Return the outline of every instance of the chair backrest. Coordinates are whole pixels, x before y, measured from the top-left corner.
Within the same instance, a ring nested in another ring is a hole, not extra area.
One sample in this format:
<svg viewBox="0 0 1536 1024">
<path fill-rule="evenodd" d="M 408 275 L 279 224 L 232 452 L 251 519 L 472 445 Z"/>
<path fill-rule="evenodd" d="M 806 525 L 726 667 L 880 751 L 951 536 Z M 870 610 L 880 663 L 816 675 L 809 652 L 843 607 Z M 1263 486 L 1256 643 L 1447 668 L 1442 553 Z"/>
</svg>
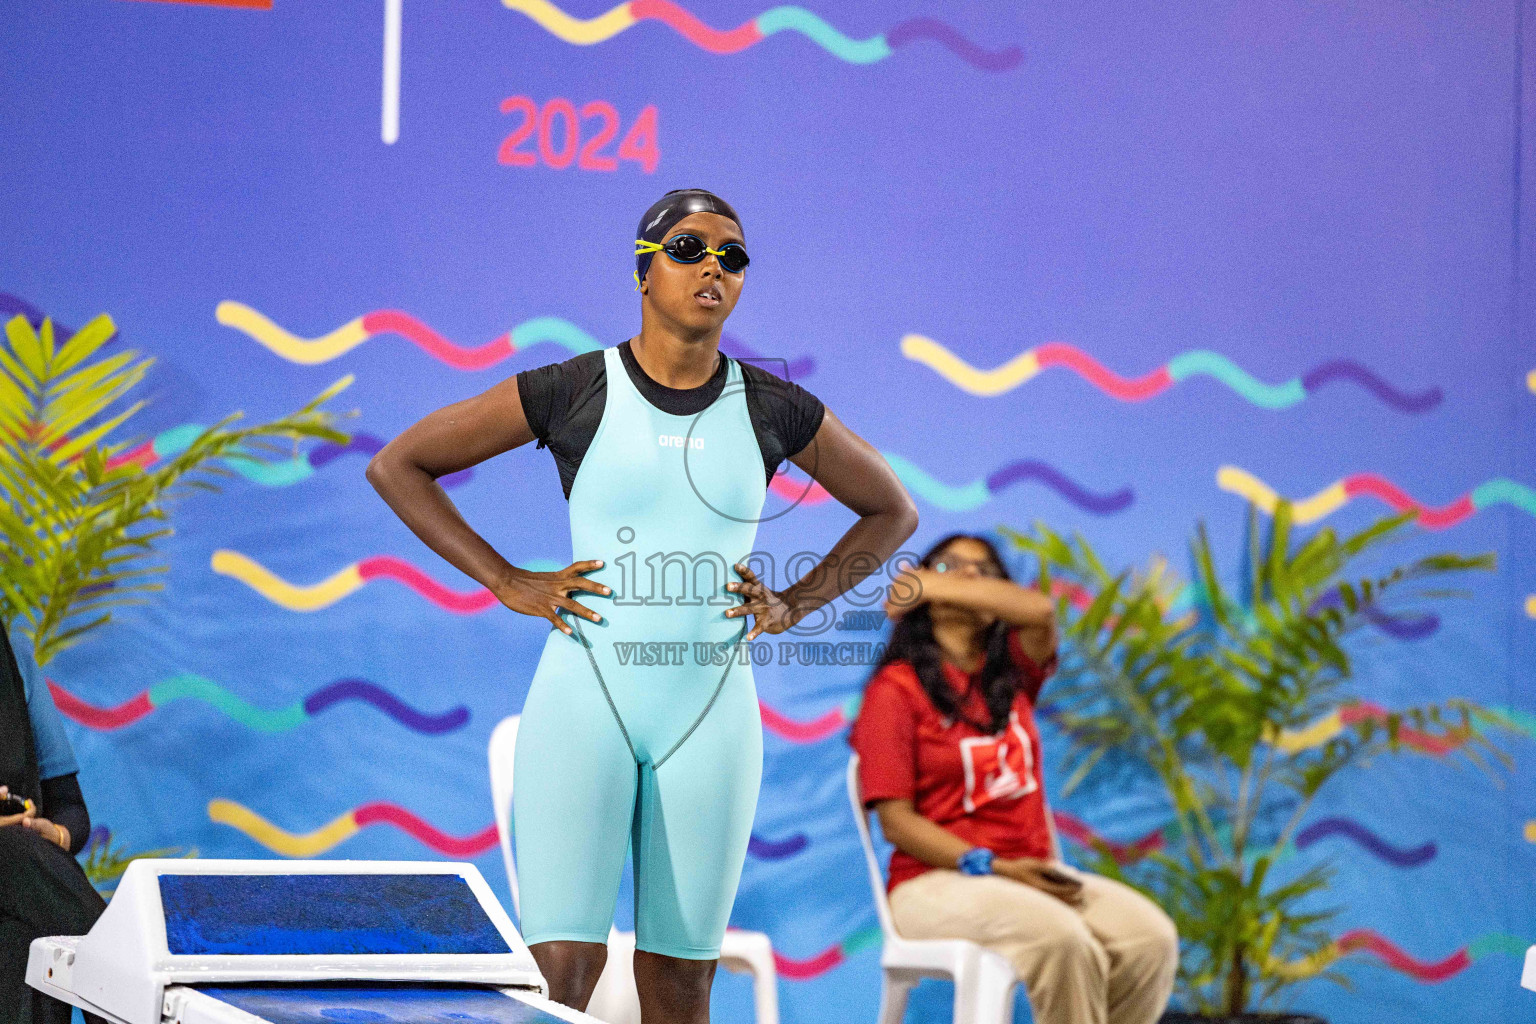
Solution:
<svg viewBox="0 0 1536 1024">
<path fill-rule="evenodd" d="M 515 747 L 520 720 L 520 715 L 511 715 L 499 722 L 492 732 L 488 746 L 489 769 L 496 826 L 513 904 L 513 911 L 520 921 L 519 891 L 511 841 L 510 813 L 513 788 L 513 774 Z"/>
<path fill-rule="evenodd" d="M 875 852 L 868 820 L 868 813 L 865 809 L 858 778 L 859 755 L 855 752 L 850 758 L 847 770 L 847 791 L 862 846 L 876 905 L 877 915 L 883 932 L 889 937 L 897 936 L 890 908 L 884 875 Z"/>
</svg>

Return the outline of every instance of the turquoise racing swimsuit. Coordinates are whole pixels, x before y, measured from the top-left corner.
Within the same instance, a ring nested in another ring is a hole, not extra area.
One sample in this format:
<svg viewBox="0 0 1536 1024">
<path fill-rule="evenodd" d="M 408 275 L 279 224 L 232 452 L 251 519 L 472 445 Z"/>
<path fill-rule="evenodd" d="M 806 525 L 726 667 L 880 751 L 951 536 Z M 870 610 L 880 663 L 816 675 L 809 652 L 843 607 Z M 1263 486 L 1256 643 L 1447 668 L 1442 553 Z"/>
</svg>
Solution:
<svg viewBox="0 0 1536 1024">
<path fill-rule="evenodd" d="M 742 641 L 751 619 L 724 616 L 741 598 L 724 588 L 752 550 L 766 491 L 764 460 L 749 412 L 742 365 L 732 358 L 720 396 L 694 417 L 669 414 L 647 400 L 633 383 L 616 347 L 602 351 L 607 386 L 601 417 L 569 489 L 572 560 L 602 559 L 604 565 L 587 576 L 612 588 L 610 597 L 577 592 L 573 597 L 604 617 L 600 624 L 561 612 L 576 635 L 550 630 L 526 700 L 515 755 L 513 808 L 523 936 L 529 944 L 555 940 L 607 942 L 627 850 L 634 849 L 636 948 L 689 960 L 717 958 L 746 855 L 762 771 L 761 723 L 748 646 Z"/>
</svg>

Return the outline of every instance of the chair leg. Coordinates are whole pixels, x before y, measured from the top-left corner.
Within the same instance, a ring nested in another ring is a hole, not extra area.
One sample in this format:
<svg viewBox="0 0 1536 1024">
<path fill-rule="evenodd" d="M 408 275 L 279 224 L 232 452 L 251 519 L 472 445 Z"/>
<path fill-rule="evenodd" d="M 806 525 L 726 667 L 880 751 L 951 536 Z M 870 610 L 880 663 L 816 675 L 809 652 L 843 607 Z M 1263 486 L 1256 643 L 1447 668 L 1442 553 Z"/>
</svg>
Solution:
<svg viewBox="0 0 1536 1024">
<path fill-rule="evenodd" d="M 779 1024 L 776 971 L 772 970 L 770 961 L 770 970 L 753 970 L 754 1002 L 757 1024 Z"/>
<path fill-rule="evenodd" d="M 1013 997 L 1017 978 L 1008 962 L 994 955 L 982 953 L 964 965 L 955 981 L 954 1024 L 1012 1024 Z"/>
<path fill-rule="evenodd" d="M 889 971 L 883 975 L 878 1024 L 902 1024 L 907 1007 L 909 994 L 915 983 L 913 979 L 899 975 L 893 976 Z"/>
</svg>

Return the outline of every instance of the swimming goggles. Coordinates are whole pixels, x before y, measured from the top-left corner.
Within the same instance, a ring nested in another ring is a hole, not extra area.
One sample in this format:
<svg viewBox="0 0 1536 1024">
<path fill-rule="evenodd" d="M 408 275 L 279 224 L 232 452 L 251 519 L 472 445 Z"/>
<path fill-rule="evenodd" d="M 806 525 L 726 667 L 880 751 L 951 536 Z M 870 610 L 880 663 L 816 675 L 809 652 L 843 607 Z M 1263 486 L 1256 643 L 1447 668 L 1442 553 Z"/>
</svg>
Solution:
<svg viewBox="0 0 1536 1024">
<path fill-rule="evenodd" d="M 726 243 L 720 250 L 709 248 L 706 242 L 697 236 L 685 233 L 673 236 L 664 243 L 659 243 L 636 239 L 636 256 L 648 253 L 665 252 L 669 258 L 678 263 L 691 264 L 700 262 L 708 255 L 715 255 L 723 269 L 734 274 L 740 274 L 750 264 L 748 255 L 741 243 Z"/>
</svg>

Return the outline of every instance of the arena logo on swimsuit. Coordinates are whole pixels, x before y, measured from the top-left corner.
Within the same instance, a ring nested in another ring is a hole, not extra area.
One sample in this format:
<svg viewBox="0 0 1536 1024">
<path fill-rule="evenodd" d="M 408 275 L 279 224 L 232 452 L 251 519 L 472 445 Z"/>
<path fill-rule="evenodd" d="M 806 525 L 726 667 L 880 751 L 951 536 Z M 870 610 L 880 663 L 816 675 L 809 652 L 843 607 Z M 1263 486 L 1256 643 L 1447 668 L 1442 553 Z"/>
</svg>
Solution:
<svg viewBox="0 0 1536 1024">
<path fill-rule="evenodd" d="M 696 437 L 691 438 L 680 435 L 659 434 L 657 439 L 661 447 L 688 448 L 699 451 L 705 447 L 704 439 Z"/>
</svg>

